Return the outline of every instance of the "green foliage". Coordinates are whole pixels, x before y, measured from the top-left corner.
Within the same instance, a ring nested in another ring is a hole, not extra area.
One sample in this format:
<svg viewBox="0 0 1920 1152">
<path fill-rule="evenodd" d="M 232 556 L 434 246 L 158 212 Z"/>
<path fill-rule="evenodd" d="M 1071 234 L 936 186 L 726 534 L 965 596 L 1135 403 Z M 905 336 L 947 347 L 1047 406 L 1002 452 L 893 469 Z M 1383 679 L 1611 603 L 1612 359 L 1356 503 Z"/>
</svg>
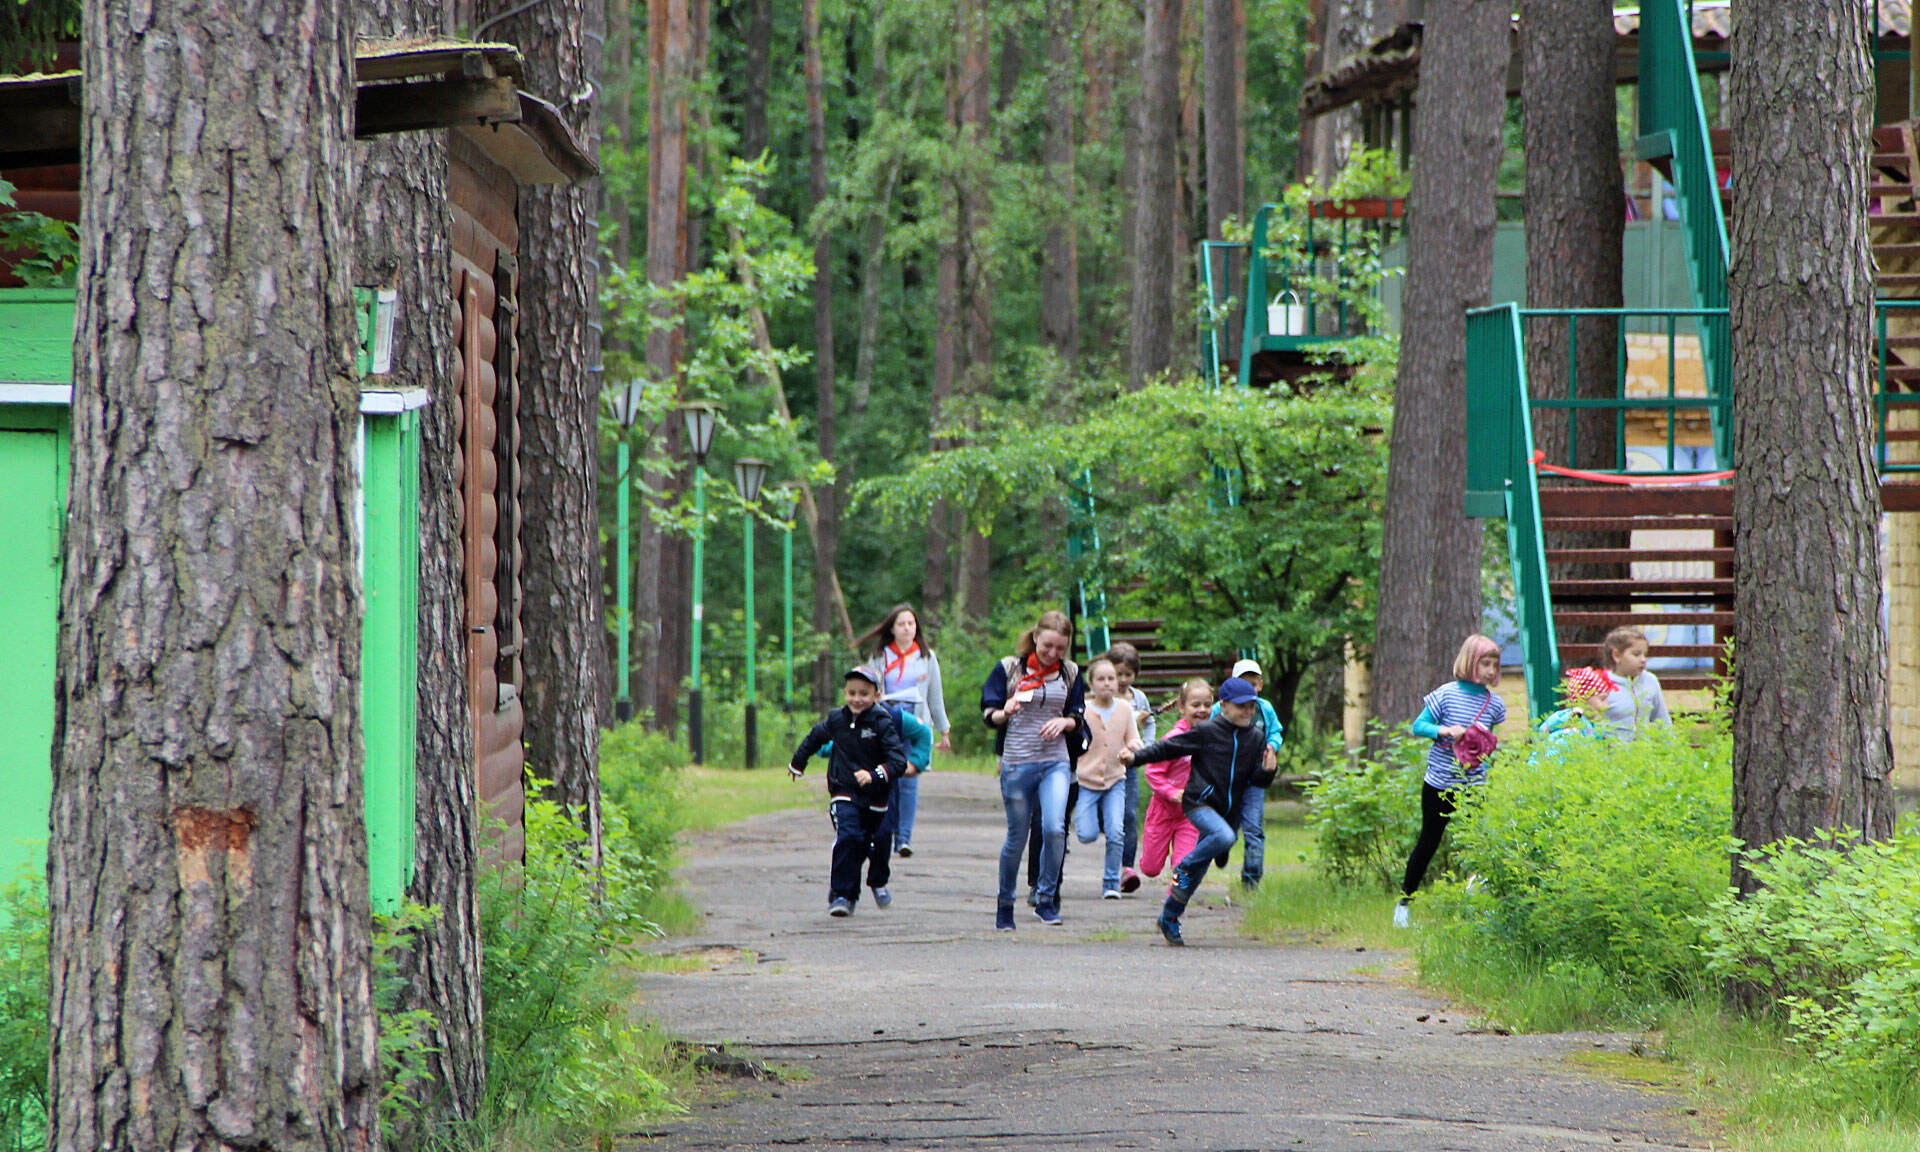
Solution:
<svg viewBox="0 0 1920 1152">
<path fill-rule="evenodd" d="M 1421 786 L 1428 742 L 1412 736 L 1403 726 L 1389 737 L 1385 754 L 1379 758 L 1345 757 L 1329 758 L 1318 779 L 1305 786 L 1309 801 L 1307 824 L 1314 837 L 1313 861 L 1316 869 L 1340 886 L 1392 890 L 1398 886 L 1419 831 L 1421 820 Z M 1445 870 L 1447 847 L 1445 843 L 1433 866 L 1436 873 Z"/>
<path fill-rule="evenodd" d="M 57 41 L 79 39 L 82 10 L 81 0 L 0 0 L 0 74 L 39 71 L 50 67 Z"/>
<path fill-rule="evenodd" d="M 1425 903 L 1426 914 L 1447 924 L 1422 944 L 1423 973 L 1435 968 L 1449 955 L 1476 963 L 1496 958 L 1520 969 L 1556 971 L 1569 982 L 1603 985 L 1601 999 L 1621 1013 L 1685 992 L 1697 983 L 1699 930 L 1695 920 L 1725 887 L 1730 844 L 1731 742 L 1723 728 L 1681 725 L 1645 730 L 1631 743 L 1579 737 L 1511 741 L 1494 757 L 1487 785 L 1464 794 L 1450 829 L 1456 871 L 1478 875 L 1474 884 L 1438 888 Z"/>
<path fill-rule="evenodd" d="M 1411 190 L 1410 176 L 1401 169 L 1394 152 L 1389 149 L 1377 149 L 1363 146 L 1350 153 L 1347 163 L 1324 194 L 1331 199 L 1346 200 L 1376 197 L 1405 197 Z"/>
<path fill-rule="evenodd" d="M 1746 864 L 1763 888 L 1741 900 L 1729 889 L 1695 923 L 1700 927 L 1708 971 L 1718 979 L 1744 983 L 1774 998 L 1785 1011 L 1787 1042 L 1811 1059 L 1777 1087 L 1829 1107 L 1845 1107 L 1849 1101 L 1872 1099 L 1909 1117 L 1920 1117 L 1920 848 L 1920 838 L 1910 821 L 1892 841 L 1862 843 L 1847 831 L 1829 831 L 1811 840 L 1790 839 L 1743 853 Z"/>
<path fill-rule="evenodd" d="M 49 1006 L 49 916 L 45 883 L 38 876 L 24 876 L 7 887 L 0 900 L 0 1010 L 0 1151 L 21 1152 L 44 1147 L 48 1082 L 49 1039 L 47 1029 Z"/>
<path fill-rule="evenodd" d="M 397 1131 L 410 1126 L 420 1118 L 419 1088 L 428 1082 L 430 1073 L 428 1058 L 432 1051 L 434 1019 L 432 1012 L 422 1007 L 403 1009 L 399 1006 L 409 984 L 399 971 L 399 956 L 409 947 L 409 938 L 434 924 L 440 915 L 437 907 L 407 903 L 392 915 L 375 914 L 372 958 L 378 1028 L 377 1054 L 384 1085 L 379 1109 L 382 1132 L 390 1141 Z"/>
<path fill-rule="evenodd" d="M 30 288 L 74 287 L 76 283 L 78 252 L 77 232 L 73 225 L 37 212 L 16 210 L 0 212 L 0 252 L 13 252 L 12 272 Z M 0 209 L 12 208 L 15 203 L 12 184 L 0 177 Z M 0 16 L 7 6 L 0 0 Z"/>
<path fill-rule="evenodd" d="M 521 870 L 486 870 L 480 878 L 480 902 L 488 1078 L 487 1113 L 500 1123 L 522 1115 L 539 1115 L 562 1132 L 607 1134 L 631 1119 L 677 1110 L 646 1033 L 627 1019 L 632 982 L 620 969 L 621 958 L 642 938 L 659 932 L 643 914 L 644 902 L 665 865 L 636 848 L 632 824 L 618 803 L 603 805 L 603 858 L 597 872 L 586 857 L 586 834 L 550 801 L 530 799 L 526 811 L 527 856 Z"/>
</svg>

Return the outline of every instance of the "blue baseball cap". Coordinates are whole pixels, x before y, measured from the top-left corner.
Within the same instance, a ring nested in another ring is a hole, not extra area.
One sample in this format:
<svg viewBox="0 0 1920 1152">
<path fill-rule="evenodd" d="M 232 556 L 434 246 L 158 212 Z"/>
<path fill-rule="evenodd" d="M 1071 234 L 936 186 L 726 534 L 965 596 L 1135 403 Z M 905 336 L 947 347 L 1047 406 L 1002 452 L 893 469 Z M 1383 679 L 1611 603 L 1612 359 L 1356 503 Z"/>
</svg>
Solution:
<svg viewBox="0 0 1920 1152">
<path fill-rule="evenodd" d="M 1237 676 L 1226 680 L 1222 683 L 1218 694 L 1219 700 L 1223 703 L 1248 703 L 1257 699 L 1257 693 L 1249 682 Z"/>
</svg>

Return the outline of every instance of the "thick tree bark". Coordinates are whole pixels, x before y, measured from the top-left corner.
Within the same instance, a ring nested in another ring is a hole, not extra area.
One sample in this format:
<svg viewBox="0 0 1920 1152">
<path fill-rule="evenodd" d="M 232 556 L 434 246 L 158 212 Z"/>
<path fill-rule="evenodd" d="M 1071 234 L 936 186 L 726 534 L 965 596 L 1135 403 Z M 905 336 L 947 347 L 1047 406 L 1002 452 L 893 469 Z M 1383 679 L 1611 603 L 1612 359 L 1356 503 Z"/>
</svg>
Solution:
<svg viewBox="0 0 1920 1152">
<path fill-rule="evenodd" d="M 360 195 L 353 215 L 356 284 L 394 286 L 402 303 L 395 318 L 394 380 L 404 387 L 425 389 L 433 398 L 421 414 L 420 534 L 414 873 L 408 900 L 440 909 L 437 921 L 413 934 L 399 957 L 402 1011 L 424 1009 L 432 1016 L 428 1080 L 419 1090 L 426 1127 L 472 1120 L 479 1109 L 485 1086 L 479 931 L 474 893 L 478 858 L 472 720 L 468 709 L 461 488 L 450 480 L 460 473 L 460 389 L 453 370 L 454 311 L 447 150 L 443 133 L 380 136 L 357 147 Z M 393 39 L 441 33 L 444 15 L 439 0 L 356 0 L 356 25 L 360 37 Z M 411 1128 L 394 1134 L 395 1146 L 415 1147 L 426 1133 Z"/>
<path fill-rule="evenodd" d="M 1240 39 L 1244 31 L 1243 0 L 1204 0 L 1203 23 L 1204 61 L 1204 100 L 1207 239 L 1222 240 L 1222 226 L 1228 218 L 1244 215 L 1242 139 L 1240 129 L 1241 113 Z"/>
<path fill-rule="evenodd" d="M 814 314 L 817 450 L 824 461 L 836 459 L 837 391 L 834 337 L 832 248 L 830 233 L 823 228 L 814 238 L 815 273 L 812 287 Z M 829 196 L 823 64 L 818 0 L 801 0 L 802 40 L 811 204 L 817 209 Z M 821 635 L 832 635 L 834 622 L 833 576 L 837 563 L 841 484 L 821 485 L 813 495 L 818 512 L 811 523 L 814 554 L 812 624 Z M 844 664 L 846 654 L 830 650 L 818 662 L 830 666 Z M 822 669 L 815 668 L 815 681 L 822 679 Z"/>
<path fill-rule="evenodd" d="M 1615 108 L 1614 59 L 1616 42 L 1610 0 L 1523 0 L 1521 8 L 1522 74 L 1526 168 L 1527 304 L 1532 308 L 1619 307 L 1623 304 L 1622 257 L 1624 198 Z M 1617 444 L 1613 419 L 1598 412 L 1583 412 L 1577 422 L 1577 442 L 1569 453 L 1567 411 L 1542 409 L 1534 418 L 1534 443 L 1551 462 L 1589 469 L 1614 469 Z M 1578 321 L 1574 394 L 1583 399 L 1611 399 L 1616 395 L 1618 321 L 1591 317 Z M 1527 327 L 1527 372 L 1535 399 L 1568 398 L 1568 349 L 1573 327 L 1567 320 L 1535 319 Z M 1555 534 L 1555 548 L 1625 548 L 1626 533 Z M 1625 565 L 1556 565 L 1556 577 L 1624 580 Z M 1589 628 L 1572 635 L 1567 653 L 1574 658 L 1604 638 L 1606 628 Z"/>
<path fill-rule="evenodd" d="M 553 797 L 569 807 L 587 830 L 597 859 L 601 833 L 598 753 L 600 729 L 610 716 L 609 677 L 598 537 L 598 340 L 597 185 L 523 187 L 519 204 L 521 291 L 519 295 L 522 394 L 524 595 L 526 744 L 529 768 L 551 780 Z M 494 29 L 526 55 L 528 86 L 556 101 L 577 137 L 597 154 L 596 92 L 605 24 L 604 0 L 556 0 L 502 20 Z M 484 8 L 512 11 L 506 0 L 488 0 Z"/>
<path fill-rule="evenodd" d="M 1758 0 L 1742 6 L 1733 66 L 1744 79 L 1732 89 L 1733 160 L 1742 188 L 1733 223 L 1729 282 L 1734 378 L 1736 632 L 1740 639 L 1734 694 L 1734 837 L 1752 847 L 1835 827 L 1865 838 L 1887 838 L 1892 828 L 1885 629 L 1880 616 L 1880 490 L 1873 461 L 1871 361 L 1874 281 L 1866 207 L 1873 92 L 1863 8 L 1831 4 L 1811 23 L 1802 4 Z M 1735 860 L 1733 883 L 1749 893 L 1757 884 Z"/>
<path fill-rule="evenodd" d="M 1069 382 L 1077 376 L 1079 361 L 1079 249 L 1076 213 L 1078 203 L 1076 69 L 1081 53 L 1077 27 L 1079 5 L 1069 0 L 1059 0 L 1048 8 L 1047 105 L 1042 154 L 1049 191 L 1057 198 L 1044 242 L 1041 318 L 1042 338 L 1058 359 Z"/>
<path fill-rule="evenodd" d="M 1466 455 L 1464 311 L 1489 299 L 1510 9 L 1495 0 L 1430 0 L 1425 9 L 1415 164 L 1412 176 L 1405 310 L 1391 437 L 1370 706 L 1373 716 L 1392 726 L 1416 717 L 1423 695 L 1446 677 L 1460 643 L 1480 627 L 1480 522 L 1464 519 L 1461 508 Z"/>
<path fill-rule="evenodd" d="M 354 462 L 359 387 L 351 374 L 352 171 L 350 22 L 341 0 L 219 5 L 91 1 L 83 13 L 85 165 L 49 856 L 51 955 L 49 1148 L 366 1150 L 379 1142 L 359 713 L 360 593 L 355 577 Z"/>
<path fill-rule="evenodd" d="M 682 277 L 687 225 L 687 106 L 691 81 L 687 72 L 691 33 L 686 0 L 647 0 L 648 76 L 646 267 L 648 284 L 663 290 Z M 673 646 L 664 641 L 677 624 L 668 615 L 682 611 L 682 602 L 671 595 L 678 567 L 673 541 L 652 524 L 650 518 L 642 517 L 636 545 L 637 574 L 635 610 L 651 627 L 645 643 L 635 647 L 634 655 L 641 696 L 649 702 L 654 726 L 671 729 L 677 712 L 680 689 Z M 678 385 L 684 352 L 684 316 L 664 304 L 656 315 L 673 323 L 648 330 L 645 343 L 646 372 L 652 380 Z M 649 440 L 645 452 L 656 460 L 670 452 L 675 433 L 671 422 L 660 440 Z"/>
<path fill-rule="evenodd" d="M 1146 0 L 1141 60 L 1141 93 L 1137 104 L 1139 141 L 1134 212 L 1133 274 L 1131 284 L 1128 376 L 1136 388 L 1172 365 L 1175 321 L 1175 271 L 1174 240 L 1179 224 L 1179 163 L 1177 129 L 1180 112 L 1179 50 L 1183 0 Z"/>
</svg>

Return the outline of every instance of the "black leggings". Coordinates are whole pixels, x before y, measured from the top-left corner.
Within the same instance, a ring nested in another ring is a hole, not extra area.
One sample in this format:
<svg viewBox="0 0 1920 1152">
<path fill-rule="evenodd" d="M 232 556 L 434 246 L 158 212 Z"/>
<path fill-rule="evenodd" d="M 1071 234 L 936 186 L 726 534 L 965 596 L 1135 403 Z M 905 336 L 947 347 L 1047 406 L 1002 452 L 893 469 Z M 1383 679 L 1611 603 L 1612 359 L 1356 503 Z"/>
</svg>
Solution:
<svg viewBox="0 0 1920 1152">
<path fill-rule="evenodd" d="M 1403 883 L 1403 895 L 1410 898 L 1417 891 L 1438 848 L 1451 817 L 1455 811 L 1455 793 L 1438 789 L 1428 783 L 1422 783 L 1422 825 L 1416 844 L 1408 860 Z"/>
</svg>

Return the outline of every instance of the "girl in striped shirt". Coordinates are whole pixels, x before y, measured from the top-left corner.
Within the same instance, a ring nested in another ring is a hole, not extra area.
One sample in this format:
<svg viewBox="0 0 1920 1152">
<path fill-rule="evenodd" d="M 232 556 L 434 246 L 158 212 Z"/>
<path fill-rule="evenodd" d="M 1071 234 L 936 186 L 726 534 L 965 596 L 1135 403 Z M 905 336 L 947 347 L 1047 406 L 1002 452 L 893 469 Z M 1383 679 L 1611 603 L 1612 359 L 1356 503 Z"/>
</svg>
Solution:
<svg viewBox="0 0 1920 1152">
<path fill-rule="evenodd" d="M 1487 770 L 1483 751 L 1476 753 L 1473 745 L 1491 742 L 1491 730 L 1506 719 L 1506 706 L 1495 690 L 1500 682 L 1500 650 L 1492 640 L 1477 633 L 1466 638 L 1453 664 L 1454 679 L 1426 696 L 1423 711 L 1411 726 L 1414 735 L 1431 739 L 1422 788 L 1422 826 L 1403 878 L 1403 893 L 1394 910 L 1395 927 L 1408 926 L 1410 900 L 1418 889 L 1454 812 L 1457 792 L 1485 781 Z M 1476 729 L 1480 736 L 1461 740 Z"/>
</svg>

